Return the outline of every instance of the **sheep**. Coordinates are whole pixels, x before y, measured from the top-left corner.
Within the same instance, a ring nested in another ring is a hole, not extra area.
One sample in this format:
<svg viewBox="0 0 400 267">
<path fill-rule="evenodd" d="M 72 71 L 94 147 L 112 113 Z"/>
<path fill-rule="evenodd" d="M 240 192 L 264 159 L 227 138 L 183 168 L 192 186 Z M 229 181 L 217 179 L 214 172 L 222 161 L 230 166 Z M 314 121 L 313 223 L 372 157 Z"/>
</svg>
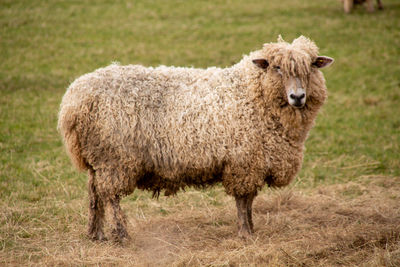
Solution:
<svg viewBox="0 0 400 267">
<path fill-rule="evenodd" d="M 366 4 L 366 8 L 368 12 L 374 12 L 374 9 L 373 0 L 342 0 L 344 7 L 345 14 L 346 13 L 350 13 L 353 8 L 354 5 L 360 5 L 365 3 Z M 381 0 L 377 0 L 378 9 L 382 10 L 383 8 L 383 6 Z"/>
<path fill-rule="evenodd" d="M 235 198 L 237 209 L 239 237 L 249 238 L 254 230 L 252 218 L 252 202 L 264 185 L 279 187 L 289 184 L 302 166 L 304 142 L 327 95 L 325 80 L 319 69 L 327 66 L 334 62 L 332 58 L 318 55 L 318 49 L 314 42 L 302 35 L 290 44 L 279 37 L 278 42 L 264 44 L 263 48 L 246 55 L 235 65 L 225 68 L 212 67 L 205 69 L 167 66 L 151 67 L 113 64 L 80 77 L 71 84 L 62 99 L 59 113 L 58 128 L 70 158 L 77 169 L 88 172 L 89 213 L 88 236 L 94 240 L 107 240 L 103 230 L 106 206 L 111 214 L 111 238 L 118 242 L 129 240 L 125 217 L 120 208 L 120 199 L 138 189 L 153 191 L 153 197 L 163 192 L 167 195 L 173 195 L 188 186 L 204 188 L 221 182 L 227 194 Z"/>
</svg>

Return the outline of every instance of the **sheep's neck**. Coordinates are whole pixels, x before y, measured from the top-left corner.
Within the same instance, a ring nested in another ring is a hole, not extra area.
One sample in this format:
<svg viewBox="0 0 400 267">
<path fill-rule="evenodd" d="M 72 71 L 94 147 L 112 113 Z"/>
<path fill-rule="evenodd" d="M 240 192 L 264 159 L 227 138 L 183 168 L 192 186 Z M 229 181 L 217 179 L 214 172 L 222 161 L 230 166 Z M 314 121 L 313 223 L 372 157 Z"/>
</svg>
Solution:
<svg viewBox="0 0 400 267">
<path fill-rule="evenodd" d="M 276 99 L 270 100 L 264 95 L 260 95 L 259 97 L 254 99 L 256 104 L 255 107 L 256 111 L 260 116 L 258 120 L 264 123 L 266 128 L 272 129 L 285 139 L 299 143 L 303 143 L 307 137 L 307 135 L 313 124 L 316 115 L 316 111 L 306 105 L 304 108 L 298 109 L 291 106 L 283 100 L 280 101 Z"/>
<path fill-rule="evenodd" d="M 282 132 L 281 133 L 283 137 L 287 137 L 288 139 L 303 143 L 307 137 L 309 131 L 313 125 L 313 121 L 315 116 L 309 112 L 307 108 L 298 109 L 294 108 L 289 105 L 285 105 L 287 106 L 271 108 L 269 111 L 269 115 L 265 114 L 270 117 L 274 124 L 281 125 Z"/>
</svg>

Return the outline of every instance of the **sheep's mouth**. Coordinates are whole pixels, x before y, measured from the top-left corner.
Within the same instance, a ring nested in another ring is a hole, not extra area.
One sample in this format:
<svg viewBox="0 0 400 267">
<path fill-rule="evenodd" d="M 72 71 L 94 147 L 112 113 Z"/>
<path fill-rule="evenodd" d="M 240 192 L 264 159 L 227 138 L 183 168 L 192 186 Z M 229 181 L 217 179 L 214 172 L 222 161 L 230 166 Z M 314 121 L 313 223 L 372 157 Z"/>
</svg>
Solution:
<svg viewBox="0 0 400 267">
<path fill-rule="evenodd" d="M 303 109 L 306 105 L 306 103 L 296 103 L 292 104 L 287 101 L 284 101 L 286 100 L 282 98 L 281 105 L 280 103 L 280 108 L 284 108 L 289 106 L 294 108 L 297 109 Z"/>
<path fill-rule="evenodd" d="M 305 105 L 305 103 L 301 104 L 303 103 L 296 103 L 294 104 L 289 104 L 292 106 L 297 109 L 302 109 Z"/>
</svg>

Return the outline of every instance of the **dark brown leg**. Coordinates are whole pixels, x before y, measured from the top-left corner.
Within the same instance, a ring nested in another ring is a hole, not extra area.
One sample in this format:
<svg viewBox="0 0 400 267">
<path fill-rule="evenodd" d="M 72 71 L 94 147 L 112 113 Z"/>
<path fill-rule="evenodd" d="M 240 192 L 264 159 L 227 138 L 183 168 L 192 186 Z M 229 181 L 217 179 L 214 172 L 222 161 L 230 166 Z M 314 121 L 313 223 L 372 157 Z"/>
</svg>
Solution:
<svg viewBox="0 0 400 267">
<path fill-rule="evenodd" d="M 255 232 L 254 231 L 254 226 L 252 218 L 252 207 L 253 201 L 255 197 L 255 195 L 251 195 L 248 200 L 247 203 L 247 212 L 248 220 L 250 227 L 251 233 Z"/>
<path fill-rule="evenodd" d="M 88 234 L 89 238 L 93 240 L 105 241 L 106 239 L 103 231 L 104 217 L 104 203 L 96 192 L 96 188 L 94 183 L 95 179 L 95 171 L 90 168 L 89 173 L 88 189 L 89 195 L 89 213 Z"/>
<path fill-rule="evenodd" d="M 114 241 L 120 243 L 125 239 L 129 239 L 129 237 L 128 233 L 126 229 L 126 220 L 120 206 L 120 197 L 118 196 L 114 196 L 108 200 L 110 205 L 112 220 L 112 234 Z"/>
<path fill-rule="evenodd" d="M 253 232 L 252 211 L 252 205 L 255 195 L 256 194 L 253 194 L 242 197 L 235 197 L 238 215 L 239 236 L 243 238 L 247 238 L 250 237 Z"/>
<path fill-rule="evenodd" d="M 382 10 L 383 8 L 383 6 L 381 0 L 377 0 L 378 8 L 378 9 Z"/>
</svg>

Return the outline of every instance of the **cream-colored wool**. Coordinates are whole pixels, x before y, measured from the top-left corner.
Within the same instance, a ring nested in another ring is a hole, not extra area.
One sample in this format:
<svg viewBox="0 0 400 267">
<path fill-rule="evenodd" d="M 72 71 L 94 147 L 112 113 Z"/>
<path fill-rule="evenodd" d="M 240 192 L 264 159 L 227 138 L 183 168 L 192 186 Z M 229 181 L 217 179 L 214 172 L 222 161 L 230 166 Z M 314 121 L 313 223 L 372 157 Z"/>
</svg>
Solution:
<svg viewBox="0 0 400 267">
<path fill-rule="evenodd" d="M 90 180 L 89 187 L 92 206 L 129 194 L 136 188 L 151 190 L 158 194 L 161 190 L 170 195 L 187 186 L 207 186 L 221 181 L 228 194 L 238 197 L 254 195 L 267 183 L 273 186 L 284 186 L 291 182 L 301 167 L 304 142 L 318 112 L 326 97 L 325 81 L 321 72 L 312 65 L 318 55 L 318 49 L 312 41 L 301 36 L 290 44 L 281 40 L 277 43 L 264 44 L 263 49 L 253 52 L 231 67 L 201 69 L 159 66 L 155 68 L 136 65 L 122 66 L 114 64 L 82 76 L 72 83 L 63 97 L 59 114 L 58 127 L 71 158 L 79 170 L 89 169 Z M 287 104 L 284 82 L 288 76 L 297 76 L 307 91 L 307 102 L 303 108 L 297 109 Z M 265 70 L 258 67 L 251 60 L 262 57 L 268 60 L 270 66 Z M 283 75 L 279 76 L 272 66 L 280 66 Z M 101 231 L 94 238 L 101 239 Z"/>
</svg>

